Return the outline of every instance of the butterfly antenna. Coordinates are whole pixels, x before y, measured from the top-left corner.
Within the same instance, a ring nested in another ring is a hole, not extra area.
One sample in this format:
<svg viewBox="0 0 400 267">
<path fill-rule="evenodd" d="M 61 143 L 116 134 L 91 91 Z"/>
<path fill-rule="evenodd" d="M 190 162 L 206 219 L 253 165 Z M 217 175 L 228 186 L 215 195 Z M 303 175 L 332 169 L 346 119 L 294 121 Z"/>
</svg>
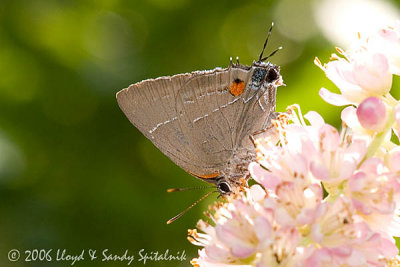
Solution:
<svg viewBox="0 0 400 267">
<path fill-rule="evenodd" d="M 209 196 L 213 193 L 219 192 L 217 191 L 211 191 L 209 192 L 201 198 L 195 202 L 190 206 L 188 207 L 177 215 L 172 218 L 166 222 L 169 224 L 175 221 L 188 211 L 200 202 Z"/>
<path fill-rule="evenodd" d="M 274 25 L 273 21 L 271 24 L 271 26 L 267 35 L 267 37 L 264 43 L 262 51 L 260 54 L 259 58 L 259 62 L 262 62 L 263 54 L 268 43 L 270 35 L 271 35 L 272 29 Z"/>
<path fill-rule="evenodd" d="M 266 57 L 261 59 L 260 62 L 262 62 L 266 60 L 276 54 L 279 50 L 283 49 L 283 47 L 281 46 L 279 47 L 272 52 L 271 54 Z"/>
<path fill-rule="evenodd" d="M 196 187 L 177 188 L 173 188 L 167 189 L 167 191 L 168 193 L 173 192 L 183 191 L 192 190 L 206 189 L 211 188 L 215 188 L 215 186 L 198 186 Z"/>
</svg>

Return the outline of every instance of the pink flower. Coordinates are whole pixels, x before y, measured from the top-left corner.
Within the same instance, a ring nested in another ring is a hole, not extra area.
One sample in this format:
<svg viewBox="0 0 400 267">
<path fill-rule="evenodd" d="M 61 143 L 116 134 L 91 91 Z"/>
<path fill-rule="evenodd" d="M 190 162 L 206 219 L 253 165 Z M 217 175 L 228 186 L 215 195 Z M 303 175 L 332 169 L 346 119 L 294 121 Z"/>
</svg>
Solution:
<svg viewBox="0 0 400 267">
<path fill-rule="evenodd" d="M 278 224 L 286 227 L 299 226 L 307 224 L 313 221 L 318 216 L 319 208 L 323 198 L 323 191 L 320 184 L 314 184 L 304 187 L 299 184 L 291 182 L 283 182 L 276 188 L 276 195 L 272 195 L 271 197 L 264 200 L 263 207 L 275 214 L 275 219 Z"/>
<path fill-rule="evenodd" d="M 298 118 L 294 113 L 288 118 L 293 124 L 285 125 L 281 126 L 280 131 L 282 136 L 281 141 L 282 146 L 276 146 L 271 143 L 263 143 L 260 141 L 257 149 L 259 166 L 255 163 L 251 163 L 249 166 L 250 173 L 254 179 L 265 187 L 274 191 L 280 183 L 287 182 L 292 182 L 300 185 L 304 188 L 316 182 L 323 181 L 325 188 L 328 192 L 332 192 L 344 179 L 351 177 L 358 165 L 364 157 L 367 150 L 367 142 L 360 139 L 354 139 L 349 135 L 341 137 L 335 128 L 325 123 L 320 115 L 315 112 L 310 112 L 304 116 L 309 120 L 310 125 L 306 125 L 300 114 Z M 266 168 L 270 172 L 265 172 Z"/>
<path fill-rule="evenodd" d="M 279 215 L 275 219 L 282 225 L 302 225 L 312 222 L 318 215 L 318 207 L 323 199 L 323 190 L 319 184 L 314 184 L 304 187 L 298 184 L 291 182 L 284 182 L 278 186 L 276 192 L 277 200 L 277 204 L 275 208 L 275 213 Z"/>
<path fill-rule="evenodd" d="M 393 27 L 389 27 L 380 30 L 368 39 L 368 45 L 370 49 L 374 49 L 376 51 L 380 51 L 385 54 L 389 61 L 390 69 L 391 73 L 398 75 L 400 75 L 400 21 L 397 21 Z"/>
<path fill-rule="evenodd" d="M 397 180 L 400 176 L 387 172 L 385 169 L 383 161 L 377 158 L 368 158 L 349 180 L 348 185 L 349 194 L 355 203 L 355 207 L 364 214 L 369 214 L 374 211 L 382 213 L 392 213 L 395 208 L 396 204 L 394 201 L 394 197 L 400 193 L 400 185 Z"/>
<path fill-rule="evenodd" d="M 333 60 L 323 66 L 317 58 L 315 62 L 326 74 L 329 79 L 338 87 L 341 93 L 340 95 L 331 92 L 324 88 L 320 89 L 320 96 L 328 103 L 339 106 L 351 104 L 357 104 L 361 102 L 366 98 L 370 96 L 378 96 L 387 94 L 390 91 L 392 83 L 392 75 L 389 69 L 389 64 L 388 60 L 384 54 L 363 49 L 350 54 L 345 54 L 346 58 L 341 58 L 334 54 Z M 341 53 L 344 54 L 341 50 L 337 50 Z"/>
<path fill-rule="evenodd" d="M 300 263 L 302 259 L 301 250 L 297 250 L 299 243 L 300 235 L 294 227 L 282 227 L 275 231 L 272 239 L 267 242 L 264 242 L 260 252 L 260 257 L 257 263 L 257 267 L 284 266 L 301 266 Z"/>
<path fill-rule="evenodd" d="M 247 194 L 238 199 L 231 199 L 231 202 L 221 206 L 219 205 L 215 206 L 216 212 L 212 218 L 216 224 L 213 228 L 210 224 L 200 221 L 197 227 L 205 233 L 199 233 L 195 230 L 189 230 L 189 240 L 196 245 L 205 246 L 199 255 L 199 259 L 195 259 L 195 263 L 201 266 L 212 266 L 212 264 L 225 264 L 224 267 L 230 264 L 237 265 L 244 265 L 253 257 L 255 262 L 258 258 L 257 254 L 260 250 L 264 250 L 265 244 L 270 243 L 276 238 L 272 229 L 273 223 L 269 212 L 264 210 L 261 205 L 262 200 L 267 196 L 264 190 L 260 186 L 256 185 L 249 190 L 247 190 Z"/>
<path fill-rule="evenodd" d="M 337 130 L 328 124 L 324 124 L 320 128 L 316 137 L 307 139 L 307 143 L 303 141 L 303 151 L 304 155 L 308 155 L 310 170 L 313 176 L 323 182 L 325 189 L 330 193 L 335 193 L 342 182 L 350 177 L 356 169 L 358 165 L 364 157 L 367 149 L 365 141 L 360 139 L 353 139 L 351 135 L 344 135 L 340 136 Z"/>
<path fill-rule="evenodd" d="M 306 136 L 314 130 L 312 126 L 302 128 L 300 120 L 297 124 L 287 125 L 278 127 L 281 137 L 281 142 L 282 146 L 276 146 L 274 142 L 269 142 L 269 139 L 257 140 L 257 159 L 258 163 L 251 163 L 249 166 L 249 170 L 253 178 L 267 189 L 274 191 L 278 185 L 286 181 L 294 182 L 306 186 L 312 183 L 313 177 L 309 176 L 309 164 L 307 158 L 307 156 L 302 153 L 302 146 L 298 139 Z M 298 119 L 295 114 L 291 114 L 288 118 L 291 120 L 296 120 Z M 265 168 L 270 171 L 266 173 Z"/>
<path fill-rule="evenodd" d="M 318 244 L 324 247 L 337 247 L 347 243 L 349 239 L 355 239 L 355 233 L 349 230 L 353 228 L 353 221 L 352 216 L 351 205 L 342 197 L 338 198 L 333 204 L 325 202 L 319 208 L 319 216 L 314 220 L 310 226 L 310 237 L 313 242 Z"/>
<path fill-rule="evenodd" d="M 397 259 L 395 258 L 398 253 L 398 249 L 392 241 L 378 234 L 373 232 L 364 224 L 351 225 L 351 231 L 356 238 L 350 239 L 344 246 L 332 247 L 324 247 L 312 249 L 309 248 L 309 252 L 310 256 L 305 260 L 304 266 L 310 267 L 329 266 L 383 266 L 389 266 L 388 263 L 391 262 L 396 263 Z"/>
<path fill-rule="evenodd" d="M 388 233 L 393 236 L 400 236 L 400 222 L 397 212 L 400 202 L 400 175 L 390 172 L 386 169 L 383 161 L 377 158 L 369 158 L 363 163 L 359 169 L 349 180 L 346 188 L 345 193 L 351 200 L 355 209 L 367 224 L 376 231 L 384 233 Z"/>
<path fill-rule="evenodd" d="M 299 245 L 300 237 L 296 228 L 292 226 L 282 226 L 276 223 L 275 219 L 276 215 L 270 204 L 276 200 L 268 196 L 260 186 L 256 185 L 247 190 L 245 194 L 241 194 L 240 198 L 230 199 L 228 204 L 214 206 L 216 211 L 212 218 L 216 226 L 200 221 L 197 227 L 204 233 L 200 233 L 195 230 L 189 230 L 189 241 L 196 245 L 205 247 L 199 251 L 199 257 L 192 260 L 193 266 L 293 266 L 302 259 L 301 254 L 297 249 Z"/>
<path fill-rule="evenodd" d="M 362 266 L 372 264 L 378 265 L 382 257 L 390 258 L 395 256 L 398 252 L 397 248 L 392 240 L 388 239 L 373 231 L 364 222 L 356 223 L 353 221 L 354 212 L 350 204 L 342 197 L 332 204 L 325 203 L 323 211 L 320 216 L 312 226 L 311 239 L 319 245 L 308 248 L 308 254 L 312 254 L 307 258 L 305 266 Z"/>
</svg>

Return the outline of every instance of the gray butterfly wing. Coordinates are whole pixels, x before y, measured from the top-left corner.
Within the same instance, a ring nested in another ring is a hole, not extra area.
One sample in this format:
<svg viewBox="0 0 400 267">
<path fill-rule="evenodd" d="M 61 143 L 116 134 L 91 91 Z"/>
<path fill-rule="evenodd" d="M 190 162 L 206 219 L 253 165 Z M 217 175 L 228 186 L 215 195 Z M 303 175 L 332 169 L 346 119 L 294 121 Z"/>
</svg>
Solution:
<svg viewBox="0 0 400 267">
<path fill-rule="evenodd" d="M 119 92 L 117 98 L 119 105 L 131 122 L 165 154 L 179 166 L 190 173 L 204 177 L 220 172 L 225 166 L 238 146 L 243 146 L 253 150 L 248 135 L 263 128 L 268 118 L 271 108 L 262 109 L 258 102 L 266 98 L 247 86 L 253 69 L 229 68 L 183 74 L 143 81 Z M 244 82 L 246 86 L 242 94 L 235 96 L 229 92 L 230 86 L 236 78 Z"/>
</svg>

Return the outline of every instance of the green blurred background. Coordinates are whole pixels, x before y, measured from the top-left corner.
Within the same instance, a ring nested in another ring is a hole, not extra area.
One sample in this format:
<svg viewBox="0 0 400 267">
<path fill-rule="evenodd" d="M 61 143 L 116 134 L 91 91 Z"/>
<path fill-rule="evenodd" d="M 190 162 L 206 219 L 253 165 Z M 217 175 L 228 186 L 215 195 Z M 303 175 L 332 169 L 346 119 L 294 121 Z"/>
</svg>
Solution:
<svg viewBox="0 0 400 267">
<path fill-rule="evenodd" d="M 205 194 L 204 190 L 166 194 L 166 188 L 204 185 L 181 170 L 160 152 L 131 125 L 120 110 L 115 99 L 115 93 L 131 84 L 147 78 L 226 66 L 230 57 L 239 56 L 242 64 L 251 64 L 260 51 L 272 20 L 276 24 L 267 52 L 281 45 L 285 48 L 270 60 L 281 67 L 281 71 L 286 87 L 279 88 L 277 99 L 277 111 L 283 111 L 288 104 L 299 103 L 304 111 L 318 110 L 329 123 L 338 127 L 341 109 L 324 103 L 318 96 L 318 90 L 323 86 L 335 91 L 335 87 L 313 63 L 315 55 L 326 63 L 336 44 L 346 46 L 346 40 L 336 38 L 329 30 L 338 30 L 333 17 L 330 25 L 323 25 L 324 14 L 332 1 L 282 0 L 278 1 L 152 0 L 145 1 L 111 0 L 74 1 L 60 0 L 2 0 L 0 7 L 0 266 L 69 266 L 69 262 L 23 262 L 24 253 L 18 262 L 10 262 L 7 258 L 8 251 L 15 248 L 21 251 L 35 249 L 67 249 L 70 254 L 78 254 L 84 249 L 108 250 L 121 256 L 127 248 L 130 255 L 137 255 L 139 250 L 164 252 L 168 248 L 173 255 L 184 250 L 188 260 L 184 262 L 147 262 L 146 266 L 187 266 L 189 259 L 196 256 L 197 249 L 186 240 L 187 228 L 193 228 L 208 204 L 216 200 L 211 198 L 197 206 L 173 224 L 166 226 L 166 221 Z M 86 259 L 74 266 L 126 266 L 126 262 L 92 262 Z M 398 16 L 398 2 L 377 1 L 388 7 L 393 16 Z M 357 1 L 351 0 L 356 4 L 352 17 L 358 16 Z M 393 94 L 399 98 L 398 81 Z M 143 266 L 135 259 L 131 266 Z M 370 0 L 370 6 L 377 2 Z"/>
</svg>

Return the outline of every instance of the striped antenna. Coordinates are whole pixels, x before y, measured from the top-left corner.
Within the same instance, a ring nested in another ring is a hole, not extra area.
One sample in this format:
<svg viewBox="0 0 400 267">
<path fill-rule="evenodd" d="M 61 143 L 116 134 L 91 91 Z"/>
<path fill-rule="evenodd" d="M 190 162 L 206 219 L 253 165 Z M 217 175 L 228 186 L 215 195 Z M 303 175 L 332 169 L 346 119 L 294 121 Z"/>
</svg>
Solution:
<svg viewBox="0 0 400 267">
<path fill-rule="evenodd" d="M 263 54 L 268 43 L 270 35 L 271 35 L 272 29 L 274 25 L 273 21 L 271 24 L 271 26 L 268 32 L 267 37 L 264 43 L 262 51 L 259 56 L 259 62 L 262 62 Z"/>
<path fill-rule="evenodd" d="M 190 206 L 188 207 L 184 210 L 169 220 L 168 219 L 167 224 L 169 224 L 175 221 L 188 211 L 200 202 L 209 196 L 213 193 L 219 192 L 217 191 L 211 191 L 209 192 L 201 198 L 195 202 Z"/>
<path fill-rule="evenodd" d="M 167 189 L 167 191 L 168 193 L 173 192 L 183 191 L 192 190 L 206 189 L 211 188 L 215 188 L 215 186 L 198 186 L 196 187 L 177 188 L 173 188 Z"/>
</svg>

